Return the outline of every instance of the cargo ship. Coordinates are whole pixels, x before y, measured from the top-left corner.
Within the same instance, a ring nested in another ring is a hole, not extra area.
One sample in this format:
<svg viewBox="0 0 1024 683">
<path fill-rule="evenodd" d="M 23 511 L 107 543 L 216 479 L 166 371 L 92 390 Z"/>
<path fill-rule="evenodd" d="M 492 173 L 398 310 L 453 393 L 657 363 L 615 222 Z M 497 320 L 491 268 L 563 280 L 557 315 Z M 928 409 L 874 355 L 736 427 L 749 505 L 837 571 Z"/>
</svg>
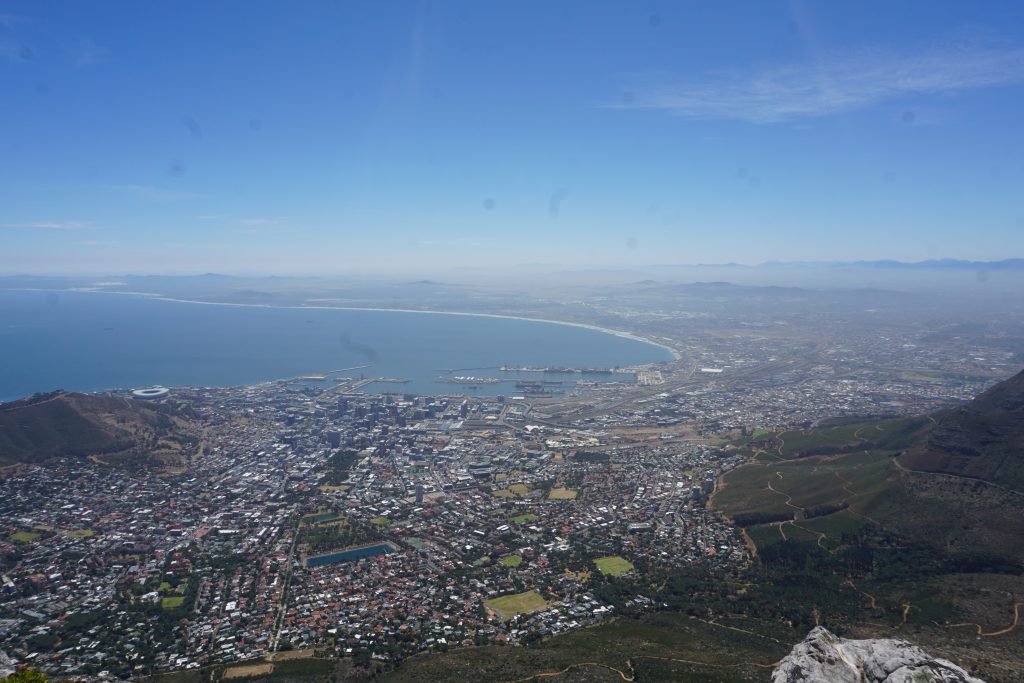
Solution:
<svg viewBox="0 0 1024 683">
<path fill-rule="evenodd" d="M 525 372 L 573 374 L 591 373 L 592 374 L 613 374 L 617 370 L 609 368 L 580 368 L 558 367 L 533 367 L 523 366 L 503 365 L 499 369 L 504 372 Z"/>
</svg>

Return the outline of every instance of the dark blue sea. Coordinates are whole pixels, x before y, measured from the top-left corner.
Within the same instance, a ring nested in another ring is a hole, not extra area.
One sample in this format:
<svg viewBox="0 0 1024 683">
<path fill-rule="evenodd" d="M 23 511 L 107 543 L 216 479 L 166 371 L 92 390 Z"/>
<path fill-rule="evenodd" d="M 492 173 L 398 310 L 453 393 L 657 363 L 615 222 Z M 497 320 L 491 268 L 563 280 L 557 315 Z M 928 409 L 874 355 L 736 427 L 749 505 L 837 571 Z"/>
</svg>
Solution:
<svg viewBox="0 0 1024 683">
<path fill-rule="evenodd" d="M 514 379 L 567 379 L 571 376 L 544 376 L 540 373 L 503 373 L 496 368 L 503 365 L 538 367 L 614 367 L 672 359 L 669 352 L 658 346 L 590 329 L 542 322 L 472 316 L 394 312 L 252 307 L 175 302 L 144 297 L 101 293 L 21 291 L 0 291 L 0 402 L 55 389 L 94 391 L 159 385 L 233 386 L 321 373 L 366 364 L 370 367 L 341 375 L 409 379 L 405 384 L 370 384 L 365 390 L 428 394 L 518 395 Z M 437 381 L 452 374 L 498 377 L 508 381 L 471 388 Z M 614 375 L 611 379 L 632 379 L 631 375 Z M 590 376 L 607 381 L 609 376 Z"/>
</svg>

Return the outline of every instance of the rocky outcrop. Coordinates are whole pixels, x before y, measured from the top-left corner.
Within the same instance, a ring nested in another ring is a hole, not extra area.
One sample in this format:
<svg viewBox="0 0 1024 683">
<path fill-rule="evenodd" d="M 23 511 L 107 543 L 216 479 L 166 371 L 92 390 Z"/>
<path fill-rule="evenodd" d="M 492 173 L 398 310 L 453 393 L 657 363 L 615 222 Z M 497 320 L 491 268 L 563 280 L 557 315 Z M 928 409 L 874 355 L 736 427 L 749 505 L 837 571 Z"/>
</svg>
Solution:
<svg viewBox="0 0 1024 683">
<path fill-rule="evenodd" d="M 815 627 L 805 640 L 795 646 L 789 655 L 783 659 L 773 673 L 772 683 L 985 683 L 949 661 L 933 657 L 907 641 L 890 639 L 852 640 L 839 638 L 823 627 Z"/>
</svg>

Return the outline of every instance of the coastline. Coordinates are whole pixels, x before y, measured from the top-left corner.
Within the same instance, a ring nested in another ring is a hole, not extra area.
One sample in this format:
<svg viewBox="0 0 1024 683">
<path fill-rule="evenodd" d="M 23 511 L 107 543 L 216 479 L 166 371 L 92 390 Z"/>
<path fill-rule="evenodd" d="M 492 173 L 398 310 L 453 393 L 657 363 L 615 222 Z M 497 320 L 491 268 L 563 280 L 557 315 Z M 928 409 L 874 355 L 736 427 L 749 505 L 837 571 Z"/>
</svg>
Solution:
<svg viewBox="0 0 1024 683">
<path fill-rule="evenodd" d="M 51 289 L 38 288 L 13 288 L 9 291 L 65 292 L 123 295 L 140 297 L 177 303 L 274 309 L 311 310 L 335 310 L 410 313 L 495 318 L 562 325 L 586 329 L 640 342 L 661 348 L 669 353 L 673 360 L 680 360 L 681 355 L 668 345 L 628 332 L 586 323 L 503 314 L 440 310 L 318 305 L 288 305 L 206 301 L 178 298 L 150 292 L 118 291 L 84 288 Z"/>
</svg>

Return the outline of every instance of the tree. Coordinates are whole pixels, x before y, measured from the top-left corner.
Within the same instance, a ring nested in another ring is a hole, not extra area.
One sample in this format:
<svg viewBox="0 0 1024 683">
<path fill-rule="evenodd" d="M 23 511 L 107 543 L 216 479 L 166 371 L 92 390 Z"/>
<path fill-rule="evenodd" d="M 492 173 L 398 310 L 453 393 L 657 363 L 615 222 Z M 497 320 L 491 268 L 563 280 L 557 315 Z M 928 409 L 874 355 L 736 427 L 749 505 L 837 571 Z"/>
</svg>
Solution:
<svg viewBox="0 0 1024 683">
<path fill-rule="evenodd" d="M 40 671 L 32 669 L 24 669 L 4 678 L 0 678 L 0 683 L 49 683 L 48 677 Z"/>
</svg>

